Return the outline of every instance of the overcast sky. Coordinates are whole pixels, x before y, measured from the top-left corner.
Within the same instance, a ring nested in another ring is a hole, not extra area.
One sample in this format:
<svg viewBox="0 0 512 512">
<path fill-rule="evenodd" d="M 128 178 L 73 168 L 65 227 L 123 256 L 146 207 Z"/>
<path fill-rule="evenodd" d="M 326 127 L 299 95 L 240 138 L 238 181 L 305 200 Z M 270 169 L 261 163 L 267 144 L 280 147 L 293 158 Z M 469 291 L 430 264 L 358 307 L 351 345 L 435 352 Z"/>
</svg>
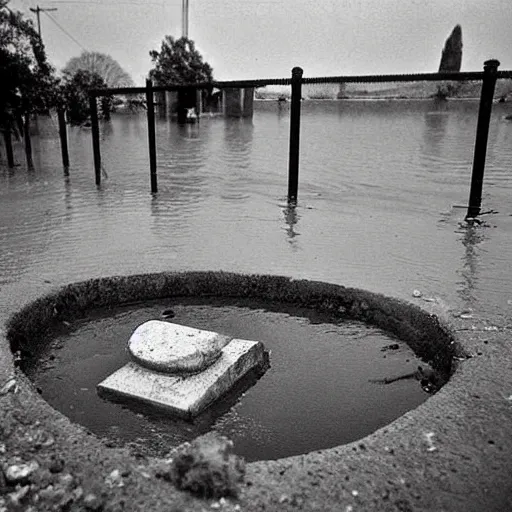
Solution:
<svg viewBox="0 0 512 512">
<path fill-rule="evenodd" d="M 282 77 L 289 77 L 291 68 L 297 65 L 303 67 L 305 76 L 417 72 L 437 72 L 444 42 L 457 22 L 462 26 L 463 40 L 462 70 L 481 70 L 483 61 L 489 58 L 499 58 L 502 69 L 512 69 L 512 0 L 190 0 L 189 35 L 214 70 L 214 77 L 219 80 Z M 131 76 L 137 85 L 143 83 L 151 66 L 149 50 L 158 49 L 165 35 L 181 36 L 181 0 L 41 0 L 40 7 L 59 9 L 47 14 L 41 13 L 42 35 L 51 62 L 60 69 L 71 57 L 79 55 L 83 49 L 111 54 Z M 28 8 L 37 6 L 34 0 L 11 0 L 11 7 L 27 13 L 35 20 Z"/>
</svg>

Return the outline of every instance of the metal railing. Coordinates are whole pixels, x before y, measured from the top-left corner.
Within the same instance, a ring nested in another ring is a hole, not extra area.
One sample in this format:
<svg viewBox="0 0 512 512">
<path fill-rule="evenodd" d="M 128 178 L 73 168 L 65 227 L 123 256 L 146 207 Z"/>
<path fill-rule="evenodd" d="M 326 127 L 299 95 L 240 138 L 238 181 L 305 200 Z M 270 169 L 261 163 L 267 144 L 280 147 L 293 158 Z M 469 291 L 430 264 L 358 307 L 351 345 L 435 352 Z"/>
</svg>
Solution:
<svg viewBox="0 0 512 512">
<path fill-rule="evenodd" d="M 448 81 L 453 82 L 482 81 L 472 172 L 471 185 L 466 219 L 473 219 L 481 213 L 482 191 L 489 126 L 496 83 L 497 79 L 512 79 L 512 71 L 498 71 L 499 61 L 493 59 L 485 62 L 483 72 L 464 72 L 347 76 L 303 77 L 303 70 L 299 67 L 293 68 L 291 78 L 226 81 L 216 81 L 183 85 L 171 84 L 164 86 L 154 86 L 150 80 L 146 80 L 146 87 L 116 88 L 97 89 L 90 91 L 91 120 L 96 184 L 101 185 L 101 163 L 98 115 L 96 97 L 119 94 L 145 94 L 147 103 L 148 135 L 150 162 L 151 193 L 158 192 L 157 177 L 154 104 L 153 93 L 158 92 L 191 89 L 257 88 L 272 85 L 291 85 L 290 128 L 288 178 L 288 202 L 292 205 L 297 203 L 299 176 L 300 130 L 302 85 L 312 84 L 343 83 L 416 82 L 420 81 L 439 82 Z"/>
</svg>

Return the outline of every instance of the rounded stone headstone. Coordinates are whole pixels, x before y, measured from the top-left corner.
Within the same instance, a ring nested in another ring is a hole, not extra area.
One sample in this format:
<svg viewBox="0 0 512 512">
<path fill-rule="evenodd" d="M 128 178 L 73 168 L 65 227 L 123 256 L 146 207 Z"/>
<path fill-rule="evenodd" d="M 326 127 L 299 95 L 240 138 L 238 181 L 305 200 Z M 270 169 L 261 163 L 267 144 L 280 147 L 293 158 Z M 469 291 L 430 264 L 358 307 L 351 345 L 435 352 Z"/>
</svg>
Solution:
<svg viewBox="0 0 512 512">
<path fill-rule="evenodd" d="M 133 360 L 140 365 L 153 370 L 166 373 L 191 373 L 203 371 L 220 357 L 222 350 L 233 338 L 210 331 L 202 330 L 163 321 L 151 320 L 137 327 L 130 338 L 128 345 L 128 350 Z"/>
</svg>

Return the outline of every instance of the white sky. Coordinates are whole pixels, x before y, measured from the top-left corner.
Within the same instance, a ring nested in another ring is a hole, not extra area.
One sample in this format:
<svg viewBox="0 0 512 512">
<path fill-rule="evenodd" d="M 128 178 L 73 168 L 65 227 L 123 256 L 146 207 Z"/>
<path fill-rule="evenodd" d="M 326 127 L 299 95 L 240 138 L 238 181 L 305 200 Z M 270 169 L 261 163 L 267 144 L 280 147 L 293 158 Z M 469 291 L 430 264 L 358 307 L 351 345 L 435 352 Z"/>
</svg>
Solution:
<svg viewBox="0 0 512 512">
<path fill-rule="evenodd" d="M 444 42 L 456 24 L 461 24 L 463 36 L 463 70 L 481 70 L 484 59 L 497 58 L 501 63 L 500 70 L 512 69 L 512 0 L 189 0 L 189 35 L 214 70 L 214 78 L 219 80 L 282 77 L 289 77 L 292 66 L 302 66 L 305 76 L 423 72 L 437 71 Z M 159 48 L 164 35 L 181 36 L 181 0 L 41 0 L 40 7 L 59 9 L 48 14 L 61 25 L 61 29 L 45 14 L 41 12 L 42 34 L 50 61 L 59 69 L 84 49 L 110 54 L 132 77 L 137 85 L 142 85 L 151 65 L 148 51 Z M 10 6 L 35 17 L 28 9 L 37 3 L 32 0 L 11 0 Z"/>
</svg>

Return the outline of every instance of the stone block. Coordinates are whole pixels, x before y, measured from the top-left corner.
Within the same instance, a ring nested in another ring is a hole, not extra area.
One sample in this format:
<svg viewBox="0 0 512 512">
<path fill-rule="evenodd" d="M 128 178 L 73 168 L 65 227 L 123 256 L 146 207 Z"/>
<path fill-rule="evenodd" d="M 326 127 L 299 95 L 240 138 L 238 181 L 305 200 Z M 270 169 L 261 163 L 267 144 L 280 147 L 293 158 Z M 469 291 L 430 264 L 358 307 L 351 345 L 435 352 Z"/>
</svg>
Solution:
<svg viewBox="0 0 512 512">
<path fill-rule="evenodd" d="M 128 350 L 132 358 L 136 363 L 149 369 L 165 373 L 188 373 L 202 371 L 220 357 L 222 348 L 228 344 L 232 338 L 210 331 L 198 329 L 173 323 L 156 320 L 152 320 L 139 325 L 133 333 L 128 343 Z"/>
<path fill-rule="evenodd" d="M 221 356 L 210 366 L 205 370 L 199 373 L 186 375 L 168 374 L 160 373 L 143 367 L 133 362 L 128 363 L 101 382 L 97 387 L 99 392 L 116 397 L 134 399 L 169 410 L 174 415 L 188 419 L 196 416 L 232 388 L 235 383 L 250 371 L 264 365 L 265 355 L 263 344 L 257 341 L 234 339 L 222 349 Z"/>
</svg>

